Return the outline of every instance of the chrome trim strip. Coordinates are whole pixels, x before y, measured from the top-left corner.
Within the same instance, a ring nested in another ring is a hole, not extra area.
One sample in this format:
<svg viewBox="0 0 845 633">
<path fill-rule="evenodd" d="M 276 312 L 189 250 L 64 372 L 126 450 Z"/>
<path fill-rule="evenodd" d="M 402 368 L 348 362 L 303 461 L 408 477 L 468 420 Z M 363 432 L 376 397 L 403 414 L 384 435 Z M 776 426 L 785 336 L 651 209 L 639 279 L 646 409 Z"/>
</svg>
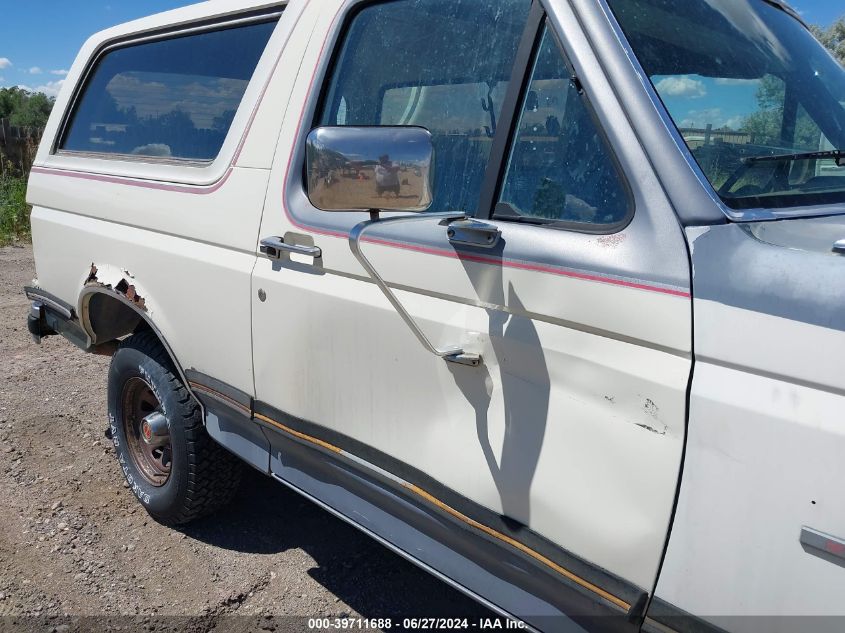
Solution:
<svg viewBox="0 0 845 633">
<path fill-rule="evenodd" d="M 326 503 L 286 480 L 275 473 L 270 473 L 274 479 L 305 498 L 314 503 L 334 516 L 362 532 L 412 564 L 429 573 L 443 582 L 498 614 L 506 619 L 522 623 L 521 630 L 536 631 L 533 627 L 467 588 L 441 573 L 434 568 L 416 558 L 406 551 L 399 548 L 369 529 L 365 527 L 348 516 L 339 512 Z"/>
<path fill-rule="evenodd" d="M 256 402 L 253 419 L 259 425 L 298 445 L 319 451 L 329 456 L 348 460 L 363 473 L 375 474 L 398 486 L 397 490 L 427 507 L 444 513 L 462 525 L 476 530 L 478 534 L 493 538 L 497 545 L 507 545 L 509 551 L 516 551 L 527 556 L 544 569 L 588 592 L 592 599 L 599 599 L 616 613 L 620 610 L 630 615 L 633 609 L 642 603 L 645 591 L 585 561 L 581 561 L 581 570 L 569 563 L 554 560 L 548 551 L 544 552 L 523 535 L 515 533 L 491 520 L 466 509 L 465 504 L 476 505 L 473 501 L 451 492 L 452 500 L 443 494 L 446 489 L 437 490 L 443 486 L 434 480 L 424 481 L 428 476 L 421 472 L 414 475 L 412 466 L 406 475 L 398 475 L 388 470 L 391 465 L 380 466 L 354 452 L 365 453 L 369 449 L 352 438 L 341 441 L 337 433 L 325 428 L 307 428 L 317 426 L 302 420 L 297 420 L 298 430 L 280 422 L 276 418 L 291 418 L 290 422 L 296 419 L 264 403 Z M 573 558 L 578 558 L 567 551 L 559 544 L 547 541 L 555 549 Z M 600 572 L 603 576 L 590 578 L 584 571 L 585 566 L 595 572 Z M 291 464 L 285 463 L 280 450 L 279 455 L 283 468 L 290 468 Z M 397 459 L 392 467 L 398 471 L 404 468 Z M 419 486 L 405 477 L 417 478 Z M 371 449 L 374 456 L 379 454 L 378 449 Z M 355 493 L 346 487 L 346 493 Z M 275 441 L 268 436 L 272 445 Z"/>
<path fill-rule="evenodd" d="M 73 310 L 61 304 L 48 293 L 45 291 L 40 293 L 39 289 L 31 288 L 25 288 L 25 294 L 28 299 L 43 304 L 68 319 L 73 319 L 74 317 Z"/>
<path fill-rule="evenodd" d="M 89 151 L 57 149 L 53 155 L 75 158 L 85 158 L 103 160 L 117 160 L 134 163 L 148 163 L 202 168 L 210 166 L 214 161 L 214 159 L 204 160 L 174 157 L 163 157 L 136 155 L 121 153 L 108 153 Z"/>
<path fill-rule="evenodd" d="M 841 559 L 845 559 L 845 539 L 835 537 L 806 526 L 802 526 L 800 537 L 800 543 L 814 549 L 821 551 L 828 555 Z"/>
</svg>

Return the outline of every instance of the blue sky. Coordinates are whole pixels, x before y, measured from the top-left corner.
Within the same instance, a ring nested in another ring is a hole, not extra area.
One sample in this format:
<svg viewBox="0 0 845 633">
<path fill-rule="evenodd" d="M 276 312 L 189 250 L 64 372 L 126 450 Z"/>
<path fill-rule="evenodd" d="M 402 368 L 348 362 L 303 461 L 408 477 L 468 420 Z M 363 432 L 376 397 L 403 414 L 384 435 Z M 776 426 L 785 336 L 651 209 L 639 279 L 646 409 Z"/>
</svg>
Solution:
<svg viewBox="0 0 845 633">
<path fill-rule="evenodd" d="M 91 34 L 108 27 L 140 17 L 190 4 L 191 0 L 0 0 L 0 13 L 2 20 L 0 27 L 0 87 L 19 85 L 55 96 L 63 76 L 72 63 L 80 47 Z"/>
<path fill-rule="evenodd" d="M 65 72 L 70 66 L 79 48 L 89 35 L 104 28 L 150 14 L 190 4 L 189 0 L 0 0 L 0 14 L 4 17 L 0 28 L 0 87 L 19 85 L 55 96 Z M 793 0 L 792 5 L 811 23 L 827 25 L 845 13 L 841 0 Z"/>
<path fill-rule="evenodd" d="M 817 24 L 823 26 L 827 26 L 831 24 L 840 17 L 845 16 L 845 5 L 839 0 L 792 0 L 789 4 L 799 12 L 808 23 Z"/>
</svg>

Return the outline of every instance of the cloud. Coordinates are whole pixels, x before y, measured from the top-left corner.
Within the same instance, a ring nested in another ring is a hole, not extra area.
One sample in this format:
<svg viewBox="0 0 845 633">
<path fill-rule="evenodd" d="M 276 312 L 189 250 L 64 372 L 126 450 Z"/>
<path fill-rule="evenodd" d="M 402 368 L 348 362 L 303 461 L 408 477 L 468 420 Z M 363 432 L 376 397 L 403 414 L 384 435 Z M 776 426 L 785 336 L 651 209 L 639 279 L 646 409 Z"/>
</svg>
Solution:
<svg viewBox="0 0 845 633">
<path fill-rule="evenodd" d="M 7 58 L 3 57 L 0 57 L 0 69 L 5 69 L 10 67 L 13 65 L 11 61 Z"/>
<path fill-rule="evenodd" d="M 64 81 L 65 80 L 58 80 L 34 87 L 24 84 L 19 84 L 15 87 L 33 93 L 43 93 L 50 97 L 56 97 Z"/>
<path fill-rule="evenodd" d="M 39 67 L 38 66 L 34 66 L 29 69 L 29 74 L 35 75 L 42 74 L 43 70 Z"/>
<path fill-rule="evenodd" d="M 163 74 L 138 72 L 128 72 L 114 77 L 108 85 L 107 91 L 115 100 L 118 106 L 123 109 L 134 107 L 138 116 L 143 118 L 159 116 L 177 110 L 188 113 L 197 128 L 212 128 L 215 119 L 227 111 L 237 109 L 247 82 L 237 79 L 203 79 L 184 84 Z"/>
<path fill-rule="evenodd" d="M 56 97 L 65 81 L 63 80 L 58 80 L 54 81 L 48 82 L 47 83 L 36 87 L 35 91 L 43 93 L 50 97 Z"/>
<path fill-rule="evenodd" d="M 59 69 L 57 70 L 52 70 L 51 69 L 50 74 L 63 77 L 67 75 L 69 71 L 65 69 Z"/>
<path fill-rule="evenodd" d="M 692 78 L 688 76 L 678 76 L 676 77 L 667 77 L 658 82 L 656 86 L 657 91 L 663 96 L 691 98 L 699 98 L 707 95 L 707 90 L 703 82 Z"/>
</svg>

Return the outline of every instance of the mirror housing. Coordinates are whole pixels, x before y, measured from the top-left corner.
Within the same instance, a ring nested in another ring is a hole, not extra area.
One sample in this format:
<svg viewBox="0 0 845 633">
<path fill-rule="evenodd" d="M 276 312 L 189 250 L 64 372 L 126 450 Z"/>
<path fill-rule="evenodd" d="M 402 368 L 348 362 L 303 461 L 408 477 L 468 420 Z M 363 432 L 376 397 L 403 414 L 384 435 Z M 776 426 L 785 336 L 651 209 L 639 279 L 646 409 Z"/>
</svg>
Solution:
<svg viewBox="0 0 845 633">
<path fill-rule="evenodd" d="M 432 205 L 433 147 L 430 132 L 423 127 L 409 126 L 358 127 L 339 126 L 314 128 L 308 135 L 306 145 L 307 194 L 312 206 L 324 211 L 369 211 L 374 210 L 424 212 Z"/>
</svg>

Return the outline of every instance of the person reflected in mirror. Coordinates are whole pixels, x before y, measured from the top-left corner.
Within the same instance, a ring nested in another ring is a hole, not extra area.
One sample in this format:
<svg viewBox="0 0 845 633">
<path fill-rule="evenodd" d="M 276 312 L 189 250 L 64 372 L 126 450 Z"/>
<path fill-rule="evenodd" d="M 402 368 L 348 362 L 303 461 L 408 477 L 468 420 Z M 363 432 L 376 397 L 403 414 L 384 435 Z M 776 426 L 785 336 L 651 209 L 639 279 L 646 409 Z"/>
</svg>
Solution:
<svg viewBox="0 0 845 633">
<path fill-rule="evenodd" d="M 385 193 L 391 192 L 398 198 L 400 193 L 399 166 L 395 165 L 390 159 L 389 155 L 386 154 L 379 157 L 379 162 L 375 167 L 376 192 L 379 197 L 383 197 Z"/>
</svg>

